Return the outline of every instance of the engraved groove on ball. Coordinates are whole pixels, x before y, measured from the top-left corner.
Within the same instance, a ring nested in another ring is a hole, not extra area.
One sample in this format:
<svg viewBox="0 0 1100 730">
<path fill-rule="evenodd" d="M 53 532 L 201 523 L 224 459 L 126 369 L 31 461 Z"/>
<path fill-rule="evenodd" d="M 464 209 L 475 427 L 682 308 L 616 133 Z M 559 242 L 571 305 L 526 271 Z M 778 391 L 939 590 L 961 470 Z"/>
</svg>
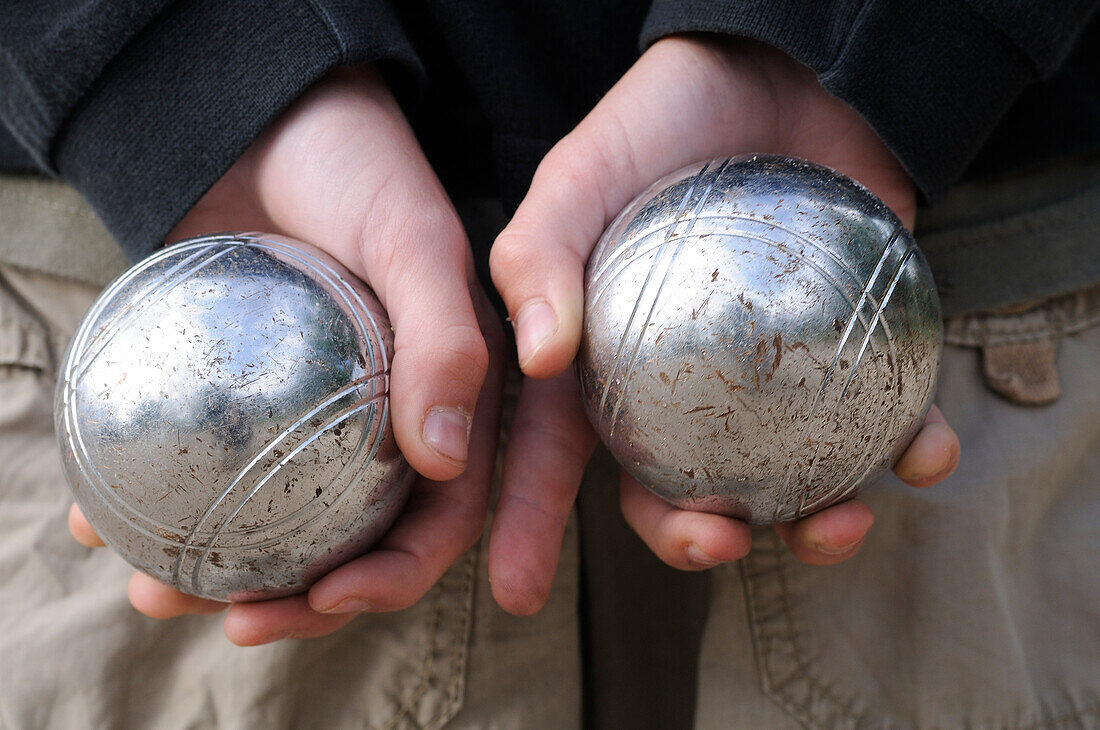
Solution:
<svg viewBox="0 0 1100 730">
<path fill-rule="evenodd" d="M 362 378 L 332 396 L 304 415 L 296 422 L 276 436 L 241 469 L 220 494 L 215 496 L 189 530 L 179 552 L 174 571 L 175 579 L 179 581 L 182 562 L 187 551 L 195 546 L 196 537 L 214 512 L 259 463 L 274 452 L 281 443 L 295 433 L 317 415 L 358 390 L 360 386 L 379 376 L 375 375 Z M 324 424 L 258 479 L 255 487 L 251 489 L 230 516 L 229 521 L 237 515 L 245 503 L 276 473 L 294 456 L 315 440 L 317 436 L 336 423 L 343 422 L 347 418 L 340 416 L 334 421 Z M 212 533 L 207 543 L 207 549 L 211 546 L 229 522 L 223 522 Z M 365 430 L 362 439 L 366 438 L 370 430 Z"/>
<path fill-rule="evenodd" d="M 70 388 L 75 388 L 97 359 L 108 347 L 111 343 L 126 328 L 118 326 L 120 322 L 136 320 L 155 304 L 159 304 L 163 297 L 190 277 L 213 263 L 234 249 L 232 245 L 226 245 L 220 250 L 216 250 L 216 243 L 204 247 L 179 265 L 170 270 L 167 274 L 176 274 L 185 263 L 204 254 L 210 254 L 191 269 L 163 282 L 161 285 L 152 287 L 155 291 L 141 294 L 141 304 L 131 310 L 118 312 L 113 319 L 102 325 L 99 331 L 108 331 L 111 335 L 101 338 L 92 336 L 97 348 L 81 365 L 74 381 L 70 381 Z"/>
<path fill-rule="evenodd" d="M 911 244 L 903 254 L 896 270 L 891 278 L 890 283 L 869 325 L 865 326 L 865 334 L 840 394 L 827 422 L 824 422 L 815 450 L 805 477 L 806 483 L 812 483 L 824 441 L 824 433 L 827 427 L 833 425 L 862 360 L 892 296 L 901 272 L 906 264 L 915 245 Z M 863 452 L 853 458 L 854 465 L 849 474 L 833 487 L 841 497 L 845 496 L 851 492 L 848 481 L 873 452 L 866 446 Z M 866 288 L 872 287 L 881 270 L 884 261 L 893 248 L 899 234 L 896 232 L 891 238 Z M 804 515 L 806 508 L 805 498 L 808 493 L 808 489 L 802 489 L 797 515 Z M 896 369 L 896 353 L 890 379 L 897 385 L 900 384 Z M 891 410 L 888 431 L 893 429 L 897 414 L 895 410 Z M 893 350 L 892 341 L 888 336 L 887 341 Z M 860 307 L 864 303 L 861 297 Z"/>
<path fill-rule="evenodd" d="M 871 452 L 869 448 L 859 458 L 852 470 L 839 484 L 836 488 L 838 493 L 837 500 L 842 500 L 853 492 L 861 480 L 874 467 L 873 463 L 867 466 L 860 475 L 849 484 L 849 480 L 865 461 L 870 461 Z M 902 271 L 905 266 L 916 251 L 916 244 L 912 242 L 905 251 L 901 261 L 877 310 L 872 326 L 879 322 L 894 292 Z M 842 392 L 841 401 L 847 392 L 857 365 L 862 358 L 867 347 L 870 333 L 861 346 L 854 365 Z M 897 417 L 897 410 L 891 410 L 890 430 L 892 430 Z M 894 379 L 895 385 L 900 389 L 900 377 L 897 372 L 895 364 Z M 811 480 L 813 475 L 813 464 L 807 477 L 807 481 Z M 803 509 L 800 504 L 799 514 L 803 514 Z M 838 400 L 837 411 L 840 404 Z"/>
<path fill-rule="evenodd" d="M 610 419 L 609 437 L 613 436 L 622 403 L 629 389 L 631 378 L 641 346 L 658 305 L 666 283 L 686 240 L 691 237 L 691 232 L 699 214 L 706 202 L 729 161 L 727 158 L 720 166 L 699 199 L 692 216 L 688 221 L 686 230 L 678 237 L 677 242 L 654 296 L 645 321 L 640 330 Z"/>
<path fill-rule="evenodd" d="M 671 226 L 647 274 L 630 316 L 624 328 L 612 363 L 612 367 L 606 382 L 601 396 L 600 405 L 601 423 L 606 402 L 615 374 L 618 370 L 624 347 L 629 337 L 633 323 L 641 304 L 642 299 L 655 271 L 663 257 L 665 250 L 665 246 L 675 230 L 675 226 Z M 692 181 L 677 209 L 677 220 L 686 208 L 698 182 L 709 169 L 710 163 L 703 165 Z"/>
<path fill-rule="evenodd" d="M 661 226 L 649 228 L 634 234 L 630 241 L 614 250 L 601 264 L 591 279 L 592 285 L 597 287 L 589 305 L 595 307 L 606 290 L 619 274 L 633 263 L 636 255 L 647 253 L 664 245 L 664 240 L 658 240 L 644 247 L 640 245 L 641 241 L 680 225 L 681 221 L 677 220 Z M 859 276 L 836 252 L 793 228 L 784 225 L 774 220 L 765 221 L 746 215 L 731 213 L 700 215 L 695 220 L 702 221 L 735 221 L 781 231 L 816 250 L 829 258 L 858 285 L 860 281 Z M 612 273 L 605 271 L 613 264 L 630 252 L 630 260 L 621 262 Z M 869 301 L 877 308 L 878 302 L 872 296 Z"/>
<path fill-rule="evenodd" d="M 297 456 L 308 448 L 325 433 L 339 426 L 365 409 L 373 407 L 374 401 L 386 398 L 385 394 L 380 394 L 367 401 L 360 402 L 341 413 L 335 418 L 321 426 L 304 441 L 296 447 L 259 478 L 255 484 L 233 509 L 212 532 L 209 538 L 202 546 L 202 551 L 193 568 L 191 578 L 191 585 L 197 590 L 201 590 L 200 573 L 205 562 L 216 545 L 220 536 L 239 514 L 246 504 L 280 471 Z M 313 501 L 307 505 L 325 504 L 322 496 L 337 484 L 344 485 L 344 477 L 354 463 L 354 458 L 361 449 L 369 430 L 365 430 L 363 436 L 351 457 L 331 484 Z M 195 545 L 187 543 L 180 552 L 180 563 L 187 549 Z M 360 473 L 369 467 L 369 462 L 359 466 Z M 383 431 L 378 430 L 375 439 L 375 445 Z M 344 493 L 343 489 L 336 495 L 338 499 Z M 213 508 L 202 518 L 208 518 Z M 326 504 L 326 509 L 331 508 L 332 504 Z M 295 531 L 303 529 L 300 524 Z"/>
<path fill-rule="evenodd" d="M 864 328 L 871 331 L 875 330 L 875 324 L 868 321 L 862 305 L 868 302 L 877 303 L 876 299 L 868 292 L 866 299 L 860 299 L 861 306 L 856 306 L 839 279 L 802 252 L 793 249 L 779 241 L 741 231 L 725 234 L 731 239 L 745 239 L 761 243 L 779 250 L 815 270 L 825 283 L 829 284 L 848 305 L 855 317 Z M 797 449 L 789 446 L 790 460 L 781 495 L 775 502 L 777 514 L 789 506 L 788 487 L 790 476 L 797 465 Z M 892 355 L 891 361 L 897 363 L 897 357 L 893 341 L 888 335 L 889 329 L 884 320 L 879 323 L 887 334 L 886 343 Z M 848 338 L 845 334 L 844 340 L 837 352 L 842 352 Z M 821 394 L 826 389 L 827 377 L 821 387 Z M 889 254 L 889 250 L 884 253 L 884 257 Z M 801 491 L 802 496 L 807 492 Z"/>
<path fill-rule="evenodd" d="M 249 244 L 256 248 L 277 251 L 290 258 L 299 262 L 308 267 L 332 286 L 334 291 L 348 307 L 362 333 L 369 333 L 362 318 L 365 314 L 375 338 L 364 337 L 364 345 L 371 360 L 381 359 L 380 371 L 388 377 L 389 366 L 384 348 L 376 348 L 374 344 L 382 342 L 381 333 L 375 320 L 357 292 L 349 286 L 345 280 L 315 258 L 287 246 L 276 248 L 270 245 L 270 242 L 254 242 Z"/>
<path fill-rule="evenodd" d="M 238 247 L 243 246 L 279 252 L 307 266 L 329 283 L 348 305 L 361 331 L 368 331 L 363 319 L 364 313 L 374 335 L 380 339 L 378 325 L 357 293 L 340 278 L 328 275 L 330 270 L 315 259 L 287 246 L 266 245 L 245 235 L 208 244 L 207 239 L 166 249 L 133 269 L 113 284 L 110 291 L 116 291 L 128 284 L 140 273 L 170 254 L 176 255 L 191 248 L 199 249 L 165 271 L 165 278 L 142 290 L 140 305 L 116 313 L 107 323 L 88 329 L 74 346 L 76 352 L 81 353 L 93 347 L 97 348 L 90 357 L 69 358 L 64 390 L 66 434 L 80 458 L 82 468 L 96 478 L 89 483 L 116 515 L 155 540 L 175 546 L 180 544 L 144 527 L 137 519 L 164 531 L 178 532 L 174 525 L 155 520 L 148 515 L 134 511 L 132 506 L 116 496 L 91 459 L 72 412 L 76 405 L 71 397 L 82 377 L 119 332 L 125 329 L 126 321 L 138 318 L 170 291 L 188 278 Z M 378 382 L 388 383 L 388 370 L 365 376 L 323 403 L 270 442 L 212 504 L 189 532 L 183 544 L 184 551 L 194 546 L 192 542 L 204 521 L 255 464 L 268 454 L 296 428 L 325 407 L 369 384 L 372 396 L 379 392 Z M 364 344 L 371 360 L 381 359 L 381 367 L 387 367 L 385 351 L 375 348 L 373 338 L 365 337 Z M 368 463 L 373 457 L 386 426 L 389 405 L 386 401 L 377 428 L 377 436 Z M 292 518 L 303 510 L 316 508 L 316 502 L 310 502 L 276 522 L 265 525 L 271 527 Z M 206 258 L 179 276 L 179 270 L 205 254 Z M 77 359 L 83 363 L 74 379 L 71 374 Z M 90 312 L 92 319 L 101 310 L 102 306 Z M 365 420 L 372 424 L 372 413 L 368 413 Z M 128 517 L 115 507 L 130 512 Z M 381 390 L 388 393 L 388 385 L 383 385 Z M 110 332 L 108 337 L 98 336 L 104 332 Z M 381 398 L 369 398 L 373 402 Z"/>
<path fill-rule="evenodd" d="M 873 316 L 871 320 L 867 319 L 865 307 L 869 302 L 879 314 L 885 309 L 885 303 L 880 303 L 871 290 L 884 263 L 894 251 L 893 244 L 900 232 L 895 231 L 890 243 L 884 249 L 876 267 L 863 287 L 858 302 L 853 301 L 839 279 L 801 251 L 794 249 L 780 241 L 742 231 L 724 234 L 732 239 L 741 238 L 758 242 L 779 250 L 799 260 L 816 271 L 848 304 L 852 314 L 827 374 L 822 383 L 818 395 L 823 395 L 852 331 L 854 322 L 858 321 L 868 333 L 879 327 L 884 331 L 886 346 L 890 350 L 892 367 L 890 379 L 897 380 L 895 372 L 898 359 L 888 323 L 879 316 Z M 798 463 L 794 459 L 798 451 L 792 448 L 790 467 L 787 479 L 784 483 L 782 497 L 776 501 L 777 514 L 789 506 L 787 494 L 789 477 Z M 741 220 L 795 233 L 780 226 L 743 216 Z M 685 242 L 689 239 L 703 238 L 712 234 L 702 234 L 697 236 L 684 236 L 680 241 Z M 812 243 L 812 241 L 796 234 L 797 239 Z M 807 494 L 807 490 L 800 490 L 800 500 Z M 844 271 L 854 276 L 854 272 L 845 266 Z M 815 413 L 819 404 L 815 402 L 813 409 Z M 838 408 L 843 397 L 843 393 L 837 403 Z M 854 365 L 848 369 L 854 374 Z M 820 434 L 816 443 L 821 444 Z M 871 340 L 872 351 L 876 347 Z M 834 254 L 833 260 L 840 263 Z M 822 250 L 816 243 L 815 248 Z M 735 216 L 721 216 L 731 218 Z"/>
<path fill-rule="evenodd" d="M 867 302 L 880 311 L 879 302 L 870 290 L 882 265 L 893 251 L 891 245 L 885 246 L 876 269 L 862 288 L 858 305 L 853 301 L 840 281 L 836 276 L 823 268 L 812 258 L 780 241 L 742 231 L 726 233 L 729 238 L 742 238 L 765 244 L 798 259 L 815 270 L 849 305 L 852 315 L 827 375 L 823 380 L 819 395 L 823 393 L 851 333 L 854 321 L 858 320 L 865 330 L 873 332 L 876 326 L 881 326 L 886 335 L 886 343 L 892 354 L 891 361 L 897 363 L 897 356 L 887 322 L 883 320 L 868 322 L 864 309 Z M 801 241 L 810 244 L 817 250 L 828 251 L 815 242 L 788 228 L 769 222 L 763 222 L 747 216 L 708 216 L 712 218 L 734 219 L 788 232 Z M 784 496 L 776 502 L 777 512 L 789 504 L 786 496 L 787 482 L 784 482 Z M 702 238 L 712 234 L 702 234 L 695 236 L 686 233 L 678 239 L 681 244 L 691 239 Z M 842 270 L 854 278 L 855 274 L 849 267 L 841 265 Z M 841 260 L 832 252 L 828 252 L 835 263 L 842 264 Z M 622 389 L 626 388 L 628 379 L 623 380 Z M 658 246 L 652 246 L 639 251 L 651 250 Z M 796 464 L 792 459 L 791 464 L 792 471 Z M 614 273 L 619 275 L 625 266 Z M 668 228 L 676 228 L 678 221 Z M 804 496 L 807 492 L 803 490 L 799 495 Z M 790 454 L 795 455 L 796 451 L 792 449 Z M 663 246 L 666 241 L 661 241 L 659 245 Z M 897 236 L 896 230 L 892 242 Z M 646 235 L 653 235 L 651 230 Z M 615 422 L 613 417 L 612 428 Z"/>
<path fill-rule="evenodd" d="M 870 340 L 879 318 L 877 314 L 869 324 L 863 319 L 863 308 L 869 300 L 873 302 L 870 293 L 893 249 L 893 245 L 904 229 L 897 227 L 886 242 L 873 270 L 862 287 L 858 301 L 854 304 L 830 364 L 823 377 L 810 409 L 810 417 L 816 416 L 829 382 L 851 336 L 857 319 L 863 324 L 866 334 L 864 345 Z M 804 481 L 809 484 L 814 473 L 826 432 L 835 418 L 862 356 L 862 349 L 860 355 L 851 367 L 848 379 L 828 420 L 821 423 L 817 436 L 815 450 L 810 462 Z M 797 454 L 793 453 L 779 498 L 776 503 L 776 519 L 787 506 L 791 478 L 797 464 Z M 805 508 L 805 499 L 808 489 L 804 486 L 799 492 L 799 506 L 796 513 L 801 517 Z M 883 308 L 873 304 L 879 314 Z M 887 332 L 887 342 L 892 344 L 892 339 Z"/>
</svg>

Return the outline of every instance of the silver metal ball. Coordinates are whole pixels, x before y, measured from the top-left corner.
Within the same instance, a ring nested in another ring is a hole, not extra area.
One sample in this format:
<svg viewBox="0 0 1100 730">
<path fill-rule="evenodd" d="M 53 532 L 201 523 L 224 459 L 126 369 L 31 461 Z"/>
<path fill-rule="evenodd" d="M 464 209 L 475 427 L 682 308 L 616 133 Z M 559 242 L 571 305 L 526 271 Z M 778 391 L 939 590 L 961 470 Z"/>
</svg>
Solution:
<svg viewBox="0 0 1100 730">
<path fill-rule="evenodd" d="M 96 300 L 76 332 L 64 360 L 57 389 L 55 419 L 64 465 L 76 501 L 100 536 L 135 567 L 187 593 L 214 599 L 238 601 L 272 598 L 300 592 L 325 573 L 366 551 L 389 527 L 405 503 L 414 474 L 396 447 L 389 418 L 389 367 L 394 339 L 385 313 L 373 293 L 335 261 L 313 246 L 275 236 L 227 234 L 198 238 L 162 249 L 120 276 Z"/>
<path fill-rule="evenodd" d="M 939 300 L 928 266 L 910 234 L 887 206 L 861 185 L 825 167 L 792 158 L 756 154 L 691 165 L 658 181 L 622 211 L 602 236 L 587 265 L 583 338 L 577 364 L 586 410 L 603 441 L 627 472 L 654 492 L 679 507 L 729 515 L 755 523 L 787 522 L 843 500 L 890 468 L 913 439 L 929 410 L 938 375 L 943 339 Z"/>
</svg>

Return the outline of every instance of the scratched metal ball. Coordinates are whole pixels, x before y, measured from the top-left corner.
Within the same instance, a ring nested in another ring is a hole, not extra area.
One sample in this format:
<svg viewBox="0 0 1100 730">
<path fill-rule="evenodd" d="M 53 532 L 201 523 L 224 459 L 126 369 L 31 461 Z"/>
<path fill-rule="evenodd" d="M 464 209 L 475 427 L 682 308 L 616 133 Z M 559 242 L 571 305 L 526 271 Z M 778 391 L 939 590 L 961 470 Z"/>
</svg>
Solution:
<svg viewBox="0 0 1100 730">
<path fill-rule="evenodd" d="M 386 314 L 370 290 L 331 258 L 312 246 L 276 236 L 227 234 L 199 238 L 165 248 L 127 271 L 103 292 L 81 322 L 64 360 L 57 390 L 55 420 L 64 464 L 76 501 L 100 536 L 135 567 L 187 593 L 214 599 L 239 601 L 272 598 L 299 592 L 333 568 L 366 551 L 387 530 L 405 503 L 413 474 L 395 445 L 389 416 L 388 377 L 393 338 Z"/>
<path fill-rule="evenodd" d="M 627 472 L 658 495 L 679 507 L 729 515 L 757 524 L 792 520 L 847 498 L 890 468 L 913 439 L 930 407 L 940 365 L 943 329 L 938 295 L 925 260 L 902 223 L 876 196 L 854 181 L 822 166 L 791 158 L 759 155 L 719 159 L 686 167 L 658 181 L 623 210 L 601 238 L 587 265 L 583 337 L 577 365 L 586 410 L 600 437 Z"/>
</svg>

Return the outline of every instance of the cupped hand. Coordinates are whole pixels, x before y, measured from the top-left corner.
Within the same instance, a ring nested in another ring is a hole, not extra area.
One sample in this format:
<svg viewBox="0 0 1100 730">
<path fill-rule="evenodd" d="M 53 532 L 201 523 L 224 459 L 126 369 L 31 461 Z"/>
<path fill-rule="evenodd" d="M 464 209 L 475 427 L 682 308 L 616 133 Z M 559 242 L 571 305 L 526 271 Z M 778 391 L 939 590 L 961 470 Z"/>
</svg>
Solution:
<svg viewBox="0 0 1100 730">
<path fill-rule="evenodd" d="M 492 529 L 489 569 L 496 600 L 505 608 L 521 615 L 539 610 L 547 598 L 560 547 L 562 529 L 597 438 L 585 418 L 570 365 L 577 351 L 581 332 L 584 264 L 603 230 L 623 206 L 661 176 L 693 162 L 740 153 L 778 153 L 809 159 L 843 172 L 876 192 L 911 229 L 915 218 L 915 191 L 909 176 L 872 129 L 851 107 L 824 91 L 812 71 L 777 50 L 749 40 L 680 35 L 656 42 L 570 134 L 554 147 L 539 166 L 526 197 L 492 249 L 490 270 L 515 325 L 519 364 L 526 376 L 505 457 L 502 493 Z M 675 509 L 623 473 L 619 498 L 625 519 L 660 558 L 675 567 L 693 571 L 744 557 L 751 545 L 748 525 L 727 517 Z M 833 564 L 854 555 L 874 520 L 869 508 L 856 499 L 776 528 L 798 558 L 812 564 Z M 913 486 L 928 486 L 945 478 L 958 462 L 959 440 L 934 407 L 920 433 L 895 468 L 895 474 Z"/>
<path fill-rule="evenodd" d="M 225 632 L 233 642 L 248 646 L 280 638 L 318 636 L 335 630 L 363 610 L 386 611 L 412 606 L 481 535 L 495 455 L 502 374 L 498 365 L 504 342 L 498 321 L 476 279 L 468 243 L 457 215 L 381 77 L 369 67 L 333 71 L 280 116 L 172 231 L 166 242 L 226 230 L 258 230 L 304 240 L 324 249 L 372 287 L 387 310 L 396 335 L 390 380 L 392 427 L 399 447 L 419 476 L 403 515 L 372 551 L 324 576 L 307 594 L 271 601 L 232 605 L 225 620 Z M 159 618 L 219 610 L 226 605 L 182 594 L 147 576 L 136 573 L 128 589 L 132 604 L 141 612 Z M 86 545 L 102 544 L 75 506 L 69 522 L 74 536 Z"/>
</svg>

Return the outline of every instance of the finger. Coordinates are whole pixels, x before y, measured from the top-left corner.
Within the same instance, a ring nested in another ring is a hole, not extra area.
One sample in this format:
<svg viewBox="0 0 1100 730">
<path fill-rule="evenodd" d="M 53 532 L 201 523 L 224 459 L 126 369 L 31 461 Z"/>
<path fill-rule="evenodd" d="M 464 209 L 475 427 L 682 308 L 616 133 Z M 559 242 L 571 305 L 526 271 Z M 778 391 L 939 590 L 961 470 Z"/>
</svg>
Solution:
<svg viewBox="0 0 1100 730">
<path fill-rule="evenodd" d="M 134 573 L 129 581 L 128 590 L 129 599 L 134 608 L 141 613 L 153 618 L 165 619 L 187 614 L 209 614 L 224 610 L 229 604 L 185 594 L 143 573 Z"/>
<path fill-rule="evenodd" d="M 495 512 L 490 541 L 488 569 L 494 598 L 502 608 L 516 615 L 530 615 L 542 608 L 549 596 L 557 566 L 565 527 L 587 462 L 598 439 L 585 417 L 574 375 L 568 371 L 551 380 L 538 381 L 526 379 L 523 384 L 504 459 L 501 493 Z"/>
<path fill-rule="evenodd" d="M 330 615 L 317 613 L 310 608 L 306 594 L 286 598 L 259 602 L 234 604 L 229 610 L 225 618 L 224 629 L 227 638 L 233 643 L 240 646 L 255 646 L 286 639 L 314 638 L 332 633 L 354 619 L 356 614 Z"/>
<path fill-rule="evenodd" d="M 687 75 L 698 76 L 701 64 L 697 52 L 682 43 L 662 43 L 647 52 L 569 135 L 550 151 L 539 166 L 527 194 L 513 218 L 494 244 L 490 259 L 492 277 L 505 302 L 515 328 L 519 361 L 525 375 L 547 378 L 563 370 L 574 357 L 580 337 L 583 265 L 608 222 L 636 195 L 660 177 L 692 162 L 746 149 L 765 151 L 764 127 L 748 115 L 736 125 L 716 112 L 708 85 L 683 83 Z M 721 68 L 714 72 L 728 77 Z"/>
<path fill-rule="evenodd" d="M 751 544 L 751 534 L 748 525 L 741 521 L 720 515 L 678 509 L 646 489 L 624 472 L 620 485 L 620 504 L 624 518 L 658 558 L 675 568 L 694 571 L 708 569 L 721 563 L 738 560 L 748 554 Z"/>
<path fill-rule="evenodd" d="M 68 516 L 68 526 L 71 533 L 76 541 L 88 548 L 103 547 L 105 544 L 88 521 L 78 506 L 74 503 L 70 508 Z"/>
<path fill-rule="evenodd" d="M 407 459 L 420 474 L 435 481 L 455 478 L 467 465 L 473 414 L 488 366 L 488 352 L 473 310 L 466 275 L 467 244 L 457 218 L 438 225 L 438 229 L 415 233 L 402 242 L 409 250 L 391 263 L 384 299 L 395 331 L 395 351 L 391 371 L 391 400 L 396 440 Z M 434 241 L 437 251 L 416 250 L 425 241 Z M 424 219 L 416 225 L 432 225 Z"/>
<path fill-rule="evenodd" d="M 806 564 L 819 566 L 830 565 L 842 562 L 855 555 L 874 521 L 873 513 L 867 505 L 857 500 L 851 500 L 833 506 L 795 522 L 775 524 L 774 528 L 786 543 L 794 556 Z"/>
<path fill-rule="evenodd" d="M 451 564 L 480 538 L 487 506 L 489 487 L 494 468 L 499 419 L 503 338 L 490 313 L 485 315 L 486 338 L 497 355 L 492 359 L 475 413 L 468 467 L 458 478 L 445 482 L 420 479 L 414 486 L 410 501 L 402 515 L 376 548 L 362 557 L 340 567 L 320 580 L 309 592 L 309 603 L 314 610 L 325 613 L 344 613 L 399 610 L 413 605 L 436 583 Z"/>
<path fill-rule="evenodd" d="M 959 463 L 961 451 L 960 443 L 956 434 L 946 421 L 939 409 L 933 405 L 921 430 L 894 467 L 895 474 L 909 485 L 916 487 L 926 487 L 934 485 L 942 481 L 952 473 Z"/>
<path fill-rule="evenodd" d="M 260 204 L 281 232 L 320 245 L 368 283 L 380 297 L 395 332 L 395 353 L 391 366 L 391 404 L 394 434 L 401 451 L 420 474 L 436 481 L 454 478 L 466 467 L 471 417 L 486 370 L 486 346 L 478 328 L 467 279 L 468 244 L 458 217 L 391 94 L 378 74 L 363 68 L 337 73 L 312 89 L 277 126 L 277 132 L 259 140 L 251 179 L 257 180 Z"/>
</svg>

